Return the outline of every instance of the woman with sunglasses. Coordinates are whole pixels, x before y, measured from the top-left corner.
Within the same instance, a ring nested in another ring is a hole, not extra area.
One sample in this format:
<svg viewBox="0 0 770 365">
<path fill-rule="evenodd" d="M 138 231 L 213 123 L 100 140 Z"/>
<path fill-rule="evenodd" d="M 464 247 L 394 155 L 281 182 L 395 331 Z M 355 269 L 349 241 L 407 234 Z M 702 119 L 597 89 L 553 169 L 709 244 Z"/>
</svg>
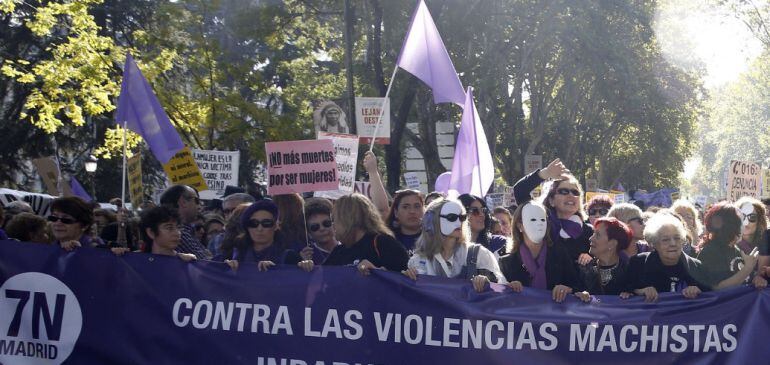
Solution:
<svg viewBox="0 0 770 365">
<path fill-rule="evenodd" d="M 469 194 L 461 194 L 458 198 L 463 205 L 467 212 L 470 230 L 470 238 L 471 242 L 480 244 L 492 252 L 498 257 L 504 253 L 509 240 L 504 236 L 491 234 L 491 229 L 492 223 L 490 214 L 485 200 L 477 196 Z"/>
<path fill-rule="evenodd" d="M 737 206 L 727 202 L 721 202 L 711 207 L 706 214 L 704 219 L 707 232 L 707 237 L 697 258 L 702 262 L 702 269 L 696 278 L 714 290 L 718 290 L 741 285 L 749 282 L 756 267 L 758 255 L 758 248 L 754 248 L 748 254 L 741 251 L 736 245 L 741 236 L 743 216 L 744 214 Z M 760 275 L 756 275 L 753 281 L 754 287 L 763 288 L 767 286 L 767 281 Z"/>
<path fill-rule="evenodd" d="M 651 248 L 644 239 L 644 235 L 645 223 L 641 209 L 636 205 L 628 203 L 614 204 L 606 216 L 615 218 L 626 224 L 632 230 L 632 242 L 628 247 L 621 252 L 621 259 L 627 262 L 629 258 L 637 254 L 651 251 Z"/>
<path fill-rule="evenodd" d="M 241 216 L 240 225 L 244 232 L 238 239 L 233 256 L 233 260 L 225 260 L 233 269 L 237 269 L 243 262 L 257 263 L 259 271 L 264 271 L 277 264 L 286 264 L 293 265 L 298 264 L 302 261 L 298 253 L 286 247 L 279 230 L 279 215 L 277 206 L 271 199 L 263 199 L 255 202 L 245 209 Z"/>
<path fill-rule="evenodd" d="M 54 199 L 51 204 L 51 215 L 47 216 L 51 226 L 53 235 L 55 240 L 54 244 L 60 245 L 64 249 L 69 251 L 77 247 L 91 247 L 102 246 L 105 244 L 97 237 L 92 237 L 90 233 L 93 222 L 93 211 L 90 205 L 85 202 L 81 199 L 76 197 L 66 197 Z"/>
<path fill-rule="evenodd" d="M 586 210 L 588 214 L 590 224 L 595 227 L 595 223 L 599 218 L 606 217 L 609 211 L 612 207 L 614 203 L 607 195 L 595 195 L 586 205 Z"/>
<path fill-rule="evenodd" d="M 748 254 L 755 248 L 760 246 L 762 241 L 766 239 L 767 223 L 765 216 L 765 208 L 761 201 L 751 197 L 741 197 L 735 204 L 739 209 L 741 214 L 742 220 L 741 238 L 737 245 L 744 253 Z"/>
<path fill-rule="evenodd" d="M 546 168 L 537 170 L 519 180 L 514 186 L 514 193 L 517 203 L 522 204 L 532 200 L 531 193 L 537 186 L 546 181 L 552 180 L 550 186 L 545 189 L 546 193 L 541 200 L 546 209 L 549 217 L 551 233 L 550 235 L 555 244 L 563 245 L 569 254 L 570 260 L 578 265 L 585 265 L 593 259 L 588 253 L 589 249 L 589 240 L 593 233 L 593 227 L 587 223 L 582 201 L 583 191 L 581 185 L 559 159 L 554 159 Z"/>
<path fill-rule="evenodd" d="M 551 291 L 553 300 L 560 303 L 570 294 L 575 293 L 582 301 L 589 301 L 590 297 L 587 292 L 580 292 L 581 285 L 578 274 L 567 251 L 563 245 L 552 242 L 548 230 L 549 224 L 545 206 L 535 200 L 520 205 L 514 213 L 513 224 L 513 239 L 508 249 L 509 253 L 499 259 L 500 268 L 510 288 L 515 292 L 521 292 L 523 287 L 529 287 Z"/>
<path fill-rule="evenodd" d="M 480 244 L 473 244 L 468 241 L 469 229 L 464 208 L 459 202 L 440 198 L 435 200 L 429 205 L 424 217 L 422 233 L 417 245 L 418 249 L 409 261 L 407 270 L 401 271 L 405 275 L 416 281 L 417 274 L 471 280 L 476 291 L 480 292 L 487 288 L 489 282 L 504 282 L 504 277 L 500 271 L 495 255 Z"/>
<path fill-rule="evenodd" d="M 311 246 L 303 248 L 300 254 L 304 260 L 311 260 L 317 265 L 322 264 L 336 246 L 340 244 L 336 239 L 331 216 L 333 205 L 327 198 L 312 198 L 305 200 L 305 214 L 307 221 L 307 229 L 309 237 L 311 240 Z"/>
</svg>

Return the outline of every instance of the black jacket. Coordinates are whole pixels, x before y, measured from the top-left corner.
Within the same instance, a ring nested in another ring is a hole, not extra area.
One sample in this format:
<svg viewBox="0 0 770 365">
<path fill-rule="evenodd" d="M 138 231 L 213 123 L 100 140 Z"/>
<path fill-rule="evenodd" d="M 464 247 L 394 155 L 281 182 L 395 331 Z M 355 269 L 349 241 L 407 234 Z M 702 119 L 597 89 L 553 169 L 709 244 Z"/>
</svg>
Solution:
<svg viewBox="0 0 770 365">
<path fill-rule="evenodd" d="M 550 245 L 546 254 L 545 270 L 546 274 L 547 289 L 551 290 L 557 285 L 564 285 L 569 287 L 576 291 L 582 290 L 582 286 L 579 281 L 578 274 L 565 249 L 557 244 Z M 519 281 L 525 286 L 530 287 L 532 280 L 531 274 L 527 270 L 523 264 L 520 252 L 518 249 L 514 252 L 504 256 L 499 259 L 499 263 L 501 271 L 508 282 Z"/>
</svg>

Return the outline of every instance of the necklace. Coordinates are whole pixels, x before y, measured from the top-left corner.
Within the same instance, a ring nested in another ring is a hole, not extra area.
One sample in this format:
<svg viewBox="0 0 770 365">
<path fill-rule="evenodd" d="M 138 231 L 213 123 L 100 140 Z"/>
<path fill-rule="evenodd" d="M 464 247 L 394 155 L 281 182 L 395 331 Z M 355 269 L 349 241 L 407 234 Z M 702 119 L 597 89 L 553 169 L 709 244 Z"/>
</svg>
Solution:
<svg viewBox="0 0 770 365">
<path fill-rule="evenodd" d="M 606 286 L 612 279 L 614 275 L 614 272 L 618 265 L 618 263 L 615 264 L 611 266 L 603 266 L 597 265 L 598 271 L 599 273 L 601 286 Z"/>
</svg>

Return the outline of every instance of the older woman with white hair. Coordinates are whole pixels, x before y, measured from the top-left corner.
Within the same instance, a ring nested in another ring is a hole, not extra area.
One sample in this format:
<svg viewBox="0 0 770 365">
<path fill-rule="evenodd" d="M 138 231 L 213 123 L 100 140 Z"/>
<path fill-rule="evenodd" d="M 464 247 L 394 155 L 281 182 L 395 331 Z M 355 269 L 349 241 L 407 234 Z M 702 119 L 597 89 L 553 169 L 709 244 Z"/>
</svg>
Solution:
<svg viewBox="0 0 770 365">
<path fill-rule="evenodd" d="M 470 230 L 465 209 L 462 204 L 456 201 L 440 198 L 433 201 L 428 207 L 422 221 L 422 233 L 417 242 L 417 250 L 408 263 L 408 269 L 401 273 L 415 280 L 417 274 L 454 278 L 468 279 L 472 281 L 475 290 L 479 292 L 483 291 L 490 281 L 501 283 L 506 281 L 500 270 L 496 258 L 493 253 L 480 244 L 469 242 Z"/>
<path fill-rule="evenodd" d="M 687 232 L 682 222 L 671 214 L 656 214 L 647 221 L 644 231 L 644 236 L 648 243 L 654 247 L 654 251 L 641 253 L 630 258 L 628 266 L 626 292 L 621 294 L 621 297 L 626 298 L 633 294 L 645 296 L 645 300 L 649 302 L 657 300 L 659 292 L 680 292 L 687 298 L 695 298 L 703 291 L 711 289 L 695 279 L 698 275 L 702 265 L 700 261 L 684 254 L 682 248 L 686 238 Z"/>
</svg>

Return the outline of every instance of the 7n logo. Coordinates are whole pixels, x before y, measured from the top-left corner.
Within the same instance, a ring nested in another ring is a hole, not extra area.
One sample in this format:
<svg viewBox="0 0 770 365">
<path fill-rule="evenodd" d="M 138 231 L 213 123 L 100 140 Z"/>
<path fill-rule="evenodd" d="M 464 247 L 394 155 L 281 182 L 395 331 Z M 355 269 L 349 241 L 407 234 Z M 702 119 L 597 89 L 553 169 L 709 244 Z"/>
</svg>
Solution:
<svg viewBox="0 0 770 365">
<path fill-rule="evenodd" d="M 40 339 L 40 321 L 45 327 L 46 333 L 48 340 L 58 341 L 61 334 L 62 322 L 66 297 L 64 294 L 56 294 L 55 303 L 52 312 L 49 307 L 46 293 L 42 292 L 33 292 L 18 290 L 6 289 L 5 294 L 6 298 L 19 300 L 16 307 L 13 318 L 10 323 L 7 333 L 8 337 L 18 337 L 24 310 L 30 298 L 31 294 L 34 294 L 32 300 L 32 335 L 33 339 Z"/>
</svg>

